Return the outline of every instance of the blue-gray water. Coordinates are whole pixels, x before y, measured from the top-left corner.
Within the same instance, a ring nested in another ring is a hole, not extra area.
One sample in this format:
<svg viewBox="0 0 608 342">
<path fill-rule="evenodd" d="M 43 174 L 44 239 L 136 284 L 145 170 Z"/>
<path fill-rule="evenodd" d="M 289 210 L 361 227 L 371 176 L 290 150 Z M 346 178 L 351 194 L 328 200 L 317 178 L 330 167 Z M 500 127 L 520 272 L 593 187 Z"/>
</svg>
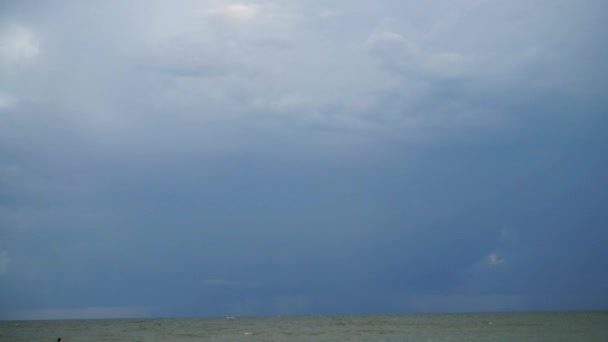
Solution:
<svg viewBox="0 0 608 342">
<path fill-rule="evenodd" d="M 65 342 L 88 341 L 608 341 L 608 312 L 547 312 L 543 313 L 486 313 L 464 314 L 433 314 L 334 316 L 267 317 L 143 319 L 21 321 L 0 321 L 0 341 L 54 341 L 61 336 Z"/>
</svg>

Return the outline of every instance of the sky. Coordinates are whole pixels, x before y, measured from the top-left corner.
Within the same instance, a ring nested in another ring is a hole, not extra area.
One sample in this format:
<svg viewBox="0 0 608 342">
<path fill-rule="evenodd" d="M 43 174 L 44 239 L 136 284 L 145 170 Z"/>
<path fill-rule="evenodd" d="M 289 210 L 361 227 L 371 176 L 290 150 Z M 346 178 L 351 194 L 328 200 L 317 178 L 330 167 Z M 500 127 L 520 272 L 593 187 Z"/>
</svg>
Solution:
<svg viewBox="0 0 608 342">
<path fill-rule="evenodd" d="M 15 1 L 0 1 L 0 319 L 269 315 L 608 309 L 608 96 L 607 2 L 603 0 L 411 0 L 343 1 L 292 0 L 245 2 L 193 0 Z"/>
</svg>

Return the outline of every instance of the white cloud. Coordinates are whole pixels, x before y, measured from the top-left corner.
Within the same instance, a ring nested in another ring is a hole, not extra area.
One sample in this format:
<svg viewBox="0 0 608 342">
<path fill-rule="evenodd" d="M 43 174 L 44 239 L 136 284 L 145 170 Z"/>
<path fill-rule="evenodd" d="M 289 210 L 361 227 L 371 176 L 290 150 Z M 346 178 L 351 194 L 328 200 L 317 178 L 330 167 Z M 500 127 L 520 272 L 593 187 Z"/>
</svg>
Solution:
<svg viewBox="0 0 608 342">
<path fill-rule="evenodd" d="M 0 275 L 3 274 L 7 273 L 8 269 L 9 260 L 8 256 L 8 252 L 4 251 L 0 252 Z"/>
<path fill-rule="evenodd" d="M 242 4 L 240 3 L 236 3 L 223 7 L 217 8 L 205 9 L 198 12 L 201 14 L 207 16 L 219 16 L 238 21 L 246 21 L 250 20 L 254 18 L 260 14 L 260 10 L 259 6 L 255 5 Z"/>
<path fill-rule="evenodd" d="M 34 31 L 23 26 L 11 26 L 0 31 L 0 61 L 13 62 L 26 62 L 38 56 L 40 52 L 40 43 Z"/>
<path fill-rule="evenodd" d="M 410 75 L 415 74 L 420 76 L 441 77 L 451 77 L 463 75 L 470 63 L 471 58 L 459 53 L 452 51 L 435 51 L 424 47 L 418 42 L 412 40 L 408 40 L 403 36 L 397 33 L 390 31 L 375 32 L 368 38 L 368 45 L 373 54 L 377 56 L 385 66 L 392 70 L 396 70 Z"/>
<path fill-rule="evenodd" d="M 493 266 L 501 264 L 505 262 L 504 258 L 500 257 L 497 253 L 492 253 L 488 255 L 488 263 Z"/>
<path fill-rule="evenodd" d="M 388 42 L 396 42 L 401 43 L 405 41 L 404 37 L 394 32 L 390 31 L 385 31 L 381 32 L 377 32 L 372 34 L 368 41 L 373 44 L 377 42 L 387 41 Z"/>
</svg>

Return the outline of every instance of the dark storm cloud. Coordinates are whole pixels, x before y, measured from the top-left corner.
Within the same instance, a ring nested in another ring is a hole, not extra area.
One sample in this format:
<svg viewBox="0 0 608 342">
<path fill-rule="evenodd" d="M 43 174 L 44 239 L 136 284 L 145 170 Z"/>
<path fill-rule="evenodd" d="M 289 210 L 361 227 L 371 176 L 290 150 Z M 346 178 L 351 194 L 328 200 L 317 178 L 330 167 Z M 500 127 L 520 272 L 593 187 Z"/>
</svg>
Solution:
<svg viewBox="0 0 608 342">
<path fill-rule="evenodd" d="M 606 103 L 601 90 L 606 88 L 606 49 L 602 43 L 604 2 L 526 1 L 402 2 L 383 1 L 372 4 L 309 2 L 247 3 L 180 1 L 103 2 L 93 3 L 50 1 L 37 5 L 5 2 L 0 24 L 0 294 L 2 318 L 96 317 L 130 315 L 187 315 L 605 308 L 606 230 Z"/>
</svg>

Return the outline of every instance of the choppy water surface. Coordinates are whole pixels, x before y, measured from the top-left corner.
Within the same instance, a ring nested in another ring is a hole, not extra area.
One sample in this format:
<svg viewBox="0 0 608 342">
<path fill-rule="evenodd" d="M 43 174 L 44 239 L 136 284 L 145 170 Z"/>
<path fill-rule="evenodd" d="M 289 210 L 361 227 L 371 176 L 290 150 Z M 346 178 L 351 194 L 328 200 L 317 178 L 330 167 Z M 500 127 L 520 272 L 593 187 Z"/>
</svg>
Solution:
<svg viewBox="0 0 608 342">
<path fill-rule="evenodd" d="M 545 313 L 487 313 L 465 314 L 414 314 L 402 315 L 270 317 L 131 319 L 93 320 L 17 321 L 0 321 L 0 341 L 55 341 L 60 335 L 65 342 L 82 341 L 608 341 L 608 312 L 549 312 Z"/>
</svg>

